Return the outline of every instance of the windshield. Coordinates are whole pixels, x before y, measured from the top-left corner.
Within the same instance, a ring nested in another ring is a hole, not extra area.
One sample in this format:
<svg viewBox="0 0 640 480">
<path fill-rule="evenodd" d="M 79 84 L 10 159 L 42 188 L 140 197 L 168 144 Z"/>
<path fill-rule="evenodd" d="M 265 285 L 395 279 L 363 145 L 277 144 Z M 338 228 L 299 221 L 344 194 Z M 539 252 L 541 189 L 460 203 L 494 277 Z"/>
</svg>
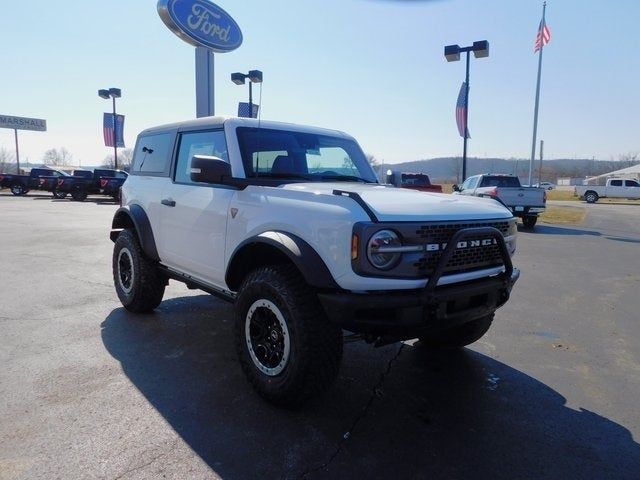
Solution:
<svg viewBox="0 0 640 480">
<path fill-rule="evenodd" d="M 357 181 L 377 184 L 377 180 L 364 154 L 355 141 L 344 138 L 313 134 L 280 130 L 239 127 L 237 131 L 240 149 L 247 178 L 283 178 L 310 181 Z"/>
</svg>

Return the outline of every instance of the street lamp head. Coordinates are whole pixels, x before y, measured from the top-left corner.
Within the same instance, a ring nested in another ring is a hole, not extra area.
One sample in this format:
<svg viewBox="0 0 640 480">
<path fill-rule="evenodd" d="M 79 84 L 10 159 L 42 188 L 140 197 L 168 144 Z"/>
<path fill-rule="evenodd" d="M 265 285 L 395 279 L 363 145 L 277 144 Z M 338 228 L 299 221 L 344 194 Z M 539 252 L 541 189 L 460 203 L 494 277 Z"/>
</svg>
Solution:
<svg viewBox="0 0 640 480">
<path fill-rule="evenodd" d="M 484 58 L 489 56 L 489 42 L 485 40 L 481 41 L 477 41 L 473 43 L 473 51 L 475 58 Z"/>
<path fill-rule="evenodd" d="M 109 90 L 103 89 L 99 89 L 98 92 L 99 97 L 103 98 L 104 99 L 108 99 L 110 98 L 109 94 Z"/>
<path fill-rule="evenodd" d="M 120 98 L 121 96 L 121 89 L 117 88 L 110 88 L 109 91 L 110 96 L 113 98 Z"/>
<path fill-rule="evenodd" d="M 237 72 L 238 73 L 232 73 L 231 75 L 231 81 L 237 85 L 241 85 L 245 84 L 245 80 L 247 76 L 245 74 Z"/>
<path fill-rule="evenodd" d="M 256 83 L 261 83 L 263 80 L 263 74 L 261 71 L 257 70 L 252 70 L 248 72 L 248 76 L 251 82 Z"/>
<path fill-rule="evenodd" d="M 457 45 L 451 45 L 445 46 L 444 50 L 444 54 L 447 61 L 450 62 L 455 61 L 459 61 L 460 59 L 460 46 L 456 44 Z"/>
</svg>

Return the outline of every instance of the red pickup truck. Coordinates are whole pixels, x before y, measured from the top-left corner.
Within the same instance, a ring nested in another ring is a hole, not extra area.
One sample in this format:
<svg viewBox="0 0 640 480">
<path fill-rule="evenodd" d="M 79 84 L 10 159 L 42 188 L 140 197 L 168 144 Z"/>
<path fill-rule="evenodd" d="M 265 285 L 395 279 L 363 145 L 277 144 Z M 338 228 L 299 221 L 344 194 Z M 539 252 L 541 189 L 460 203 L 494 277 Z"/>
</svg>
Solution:
<svg viewBox="0 0 640 480">
<path fill-rule="evenodd" d="M 431 183 L 428 175 L 421 173 L 411 173 L 388 170 L 386 175 L 387 179 L 386 183 L 391 184 L 397 187 L 406 188 L 421 191 L 436 193 L 442 193 L 442 187 L 443 186 Z"/>
</svg>

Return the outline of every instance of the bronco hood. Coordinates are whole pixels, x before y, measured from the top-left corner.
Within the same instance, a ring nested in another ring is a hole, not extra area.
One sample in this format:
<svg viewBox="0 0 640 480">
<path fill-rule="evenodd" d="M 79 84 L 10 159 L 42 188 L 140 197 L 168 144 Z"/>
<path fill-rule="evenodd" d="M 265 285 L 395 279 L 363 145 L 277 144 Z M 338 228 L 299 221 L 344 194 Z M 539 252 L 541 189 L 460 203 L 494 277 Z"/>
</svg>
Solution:
<svg viewBox="0 0 640 480">
<path fill-rule="evenodd" d="M 315 194 L 334 195 L 333 191 L 351 192 L 359 195 L 380 221 L 407 221 L 480 220 L 512 217 L 512 213 L 498 202 L 492 199 L 466 196 L 432 193 L 372 184 L 365 184 L 345 182 L 332 182 L 330 183 L 298 183 L 288 184 L 280 187 L 287 190 L 306 191 Z M 345 201 L 356 201 L 345 198 Z"/>
</svg>

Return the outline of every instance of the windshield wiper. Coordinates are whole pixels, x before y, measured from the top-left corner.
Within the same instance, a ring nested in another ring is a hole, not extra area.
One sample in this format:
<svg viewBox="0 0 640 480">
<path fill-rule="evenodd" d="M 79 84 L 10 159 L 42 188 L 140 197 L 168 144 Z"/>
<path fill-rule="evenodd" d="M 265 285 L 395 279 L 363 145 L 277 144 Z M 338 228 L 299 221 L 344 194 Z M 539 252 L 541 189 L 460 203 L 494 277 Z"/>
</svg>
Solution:
<svg viewBox="0 0 640 480">
<path fill-rule="evenodd" d="M 353 181 L 365 183 L 377 183 L 357 176 L 335 174 L 337 175 L 319 175 L 319 178 L 326 180 L 349 181 Z"/>
<path fill-rule="evenodd" d="M 301 174 L 285 172 L 279 173 L 273 173 L 271 172 L 267 173 L 263 172 L 263 173 L 256 174 L 254 178 L 285 178 L 300 179 L 308 181 L 310 180 L 309 176 Z"/>
</svg>

